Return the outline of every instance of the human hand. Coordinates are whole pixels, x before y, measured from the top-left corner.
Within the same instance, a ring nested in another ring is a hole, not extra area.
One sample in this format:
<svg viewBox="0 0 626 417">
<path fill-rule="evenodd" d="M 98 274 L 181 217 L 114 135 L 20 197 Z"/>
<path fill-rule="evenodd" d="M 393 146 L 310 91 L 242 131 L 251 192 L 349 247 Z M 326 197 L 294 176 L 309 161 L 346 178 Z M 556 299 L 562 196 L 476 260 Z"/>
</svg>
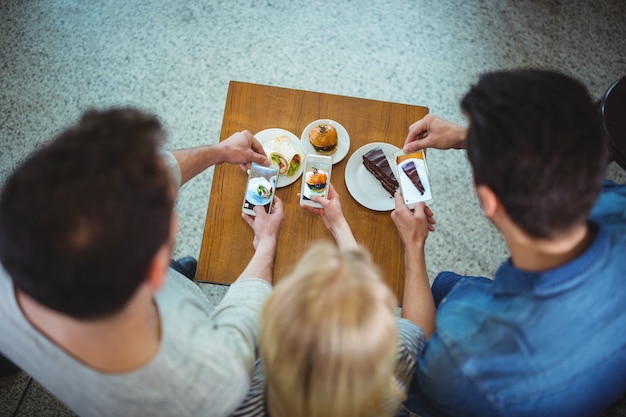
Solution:
<svg viewBox="0 0 626 417">
<path fill-rule="evenodd" d="M 317 215 L 321 217 L 324 224 L 328 230 L 332 231 L 334 226 L 340 222 L 345 220 L 343 215 L 339 196 L 331 182 L 329 187 L 328 198 L 324 198 L 317 196 L 312 196 L 311 200 L 316 202 L 322 205 L 322 208 L 300 205 L 304 210 Z"/>
<path fill-rule="evenodd" d="M 423 203 L 419 203 L 415 206 L 414 210 L 410 210 L 404 202 L 400 193 L 396 192 L 394 196 L 395 204 L 395 208 L 391 213 L 391 217 L 395 224 L 398 231 L 399 236 L 405 247 L 414 246 L 423 246 L 428 234 L 435 231 L 434 224 L 436 223 L 431 209 Z"/>
<path fill-rule="evenodd" d="M 463 127 L 447 121 L 435 116 L 428 114 L 423 118 L 414 123 L 409 127 L 409 131 L 403 147 L 404 153 L 410 153 L 425 148 L 448 149 L 463 149 L 466 147 L 465 140 L 467 130 Z"/>
<path fill-rule="evenodd" d="M 322 208 L 308 206 L 302 205 L 301 207 L 306 211 L 320 216 L 325 226 L 333 235 L 339 247 L 343 249 L 356 248 L 357 244 L 350 228 L 342 212 L 340 198 L 333 185 L 329 183 L 328 199 L 316 196 L 310 199 L 322 205 Z"/>
<path fill-rule="evenodd" d="M 261 144 L 248 130 L 235 133 L 231 136 L 217 145 L 222 152 L 223 157 L 221 162 L 226 162 L 239 164 L 244 171 L 248 170 L 252 162 L 256 162 L 260 165 L 269 166 L 270 162 Z"/>
<path fill-rule="evenodd" d="M 247 214 L 242 214 L 243 218 L 253 230 L 255 235 L 253 242 L 254 249 L 257 249 L 260 243 L 266 241 L 270 241 L 276 243 L 284 218 L 284 212 L 282 200 L 278 197 L 274 195 L 274 200 L 271 212 L 267 214 L 263 206 L 255 205 L 254 210 L 257 216 L 251 216 Z"/>
</svg>

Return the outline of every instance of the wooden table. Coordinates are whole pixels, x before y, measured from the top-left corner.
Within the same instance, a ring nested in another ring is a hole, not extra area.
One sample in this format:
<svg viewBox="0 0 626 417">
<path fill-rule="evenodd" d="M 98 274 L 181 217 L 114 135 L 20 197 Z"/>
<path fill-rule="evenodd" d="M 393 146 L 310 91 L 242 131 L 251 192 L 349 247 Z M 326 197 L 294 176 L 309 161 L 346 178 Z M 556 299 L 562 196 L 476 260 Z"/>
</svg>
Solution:
<svg viewBox="0 0 626 417">
<path fill-rule="evenodd" d="M 379 265 L 386 281 L 401 301 L 404 274 L 403 249 L 389 212 L 374 211 L 362 206 L 352 198 L 345 185 L 344 174 L 347 162 L 354 151 L 369 142 L 387 142 L 401 147 L 405 140 L 409 125 L 428 113 L 428 109 L 424 107 L 231 81 L 229 86 L 220 140 L 224 140 L 236 132 L 247 129 L 254 134 L 266 128 L 280 128 L 290 131 L 298 137 L 309 123 L 318 119 L 332 119 L 343 125 L 349 133 L 351 143 L 348 155 L 333 167 L 331 180 L 341 198 L 342 210 L 358 242 L 369 249 L 375 262 Z M 253 254 L 253 232 L 241 217 L 241 208 L 247 176 L 238 165 L 223 164 L 215 167 L 196 279 L 201 281 L 230 284 L 238 277 Z M 284 201 L 285 220 L 279 237 L 275 269 L 275 283 L 291 271 L 296 263 L 313 242 L 324 239 L 333 241 L 332 236 L 323 225 L 321 219 L 302 210 L 297 197 L 301 183 L 300 179 L 291 185 L 277 189 L 276 195 Z"/>
</svg>

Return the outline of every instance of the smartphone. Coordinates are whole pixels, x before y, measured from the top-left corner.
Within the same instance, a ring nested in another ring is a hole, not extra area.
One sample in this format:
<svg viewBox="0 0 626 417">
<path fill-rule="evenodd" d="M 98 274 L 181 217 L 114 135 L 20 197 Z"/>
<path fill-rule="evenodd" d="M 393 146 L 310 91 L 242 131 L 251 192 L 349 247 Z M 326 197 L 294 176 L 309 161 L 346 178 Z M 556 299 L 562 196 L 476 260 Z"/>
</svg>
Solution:
<svg viewBox="0 0 626 417">
<path fill-rule="evenodd" d="M 421 150 L 407 154 L 401 150 L 394 153 L 396 176 L 400 185 L 400 191 L 407 206 L 412 210 L 418 202 L 423 202 L 428 205 L 433 203 L 433 197 L 430 183 L 425 151 Z"/>
<path fill-rule="evenodd" d="M 273 164 L 269 167 L 265 167 L 252 162 L 249 170 L 249 174 L 246 186 L 242 210 L 243 213 L 255 216 L 254 207 L 258 205 L 262 205 L 268 214 L 271 209 L 275 193 L 279 169 L 278 165 Z"/>
<path fill-rule="evenodd" d="M 300 205 L 305 205 L 315 207 L 323 207 L 319 203 L 312 201 L 310 197 L 319 196 L 327 199 L 330 185 L 330 179 L 332 167 L 332 157 L 312 154 L 307 154 L 305 157 L 301 193 L 300 194 Z"/>
</svg>

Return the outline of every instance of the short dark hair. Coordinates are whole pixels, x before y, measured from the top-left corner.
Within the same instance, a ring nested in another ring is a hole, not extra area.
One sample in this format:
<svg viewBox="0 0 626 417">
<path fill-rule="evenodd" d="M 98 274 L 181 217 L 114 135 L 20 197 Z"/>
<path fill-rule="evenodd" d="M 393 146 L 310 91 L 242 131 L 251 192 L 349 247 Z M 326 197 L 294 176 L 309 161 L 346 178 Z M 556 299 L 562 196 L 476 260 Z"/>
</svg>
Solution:
<svg viewBox="0 0 626 417">
<path fill-rule="evenodd" d="M 599 115 L 587 90 L 581 83 L 565 75 L 553 71 L 528 69 L 524 70 L 493 72 L 482 76 L 462 100 L 461 107 L 470 120 L 467 135 L 467 154 L 473 170 L 475 184 L 489 186 L 501 201 L 510 218 L 530 236 L 537 238 L 553 237 L 586 220 L 599 194 L 607 163 L 607 148 L 602 133 Z"/>
<path fill-rule="evenodd" d="M 7 180 L 0 196 L 0 259 L 16 287 L 43 305 L 78 319 L 100 318 L 117 312 L 125 305 L 144 279 L 156 252 L 168 240 L 175 196 L 171 176 L 157 150 L 166 134 L 157 118 L 135 109 L 122 108 L 103 111 L 90 110 L 84 114 L 76 125 L 69 128 L 48 144 L 33 154 L 15 170 Z"/>
</svg>

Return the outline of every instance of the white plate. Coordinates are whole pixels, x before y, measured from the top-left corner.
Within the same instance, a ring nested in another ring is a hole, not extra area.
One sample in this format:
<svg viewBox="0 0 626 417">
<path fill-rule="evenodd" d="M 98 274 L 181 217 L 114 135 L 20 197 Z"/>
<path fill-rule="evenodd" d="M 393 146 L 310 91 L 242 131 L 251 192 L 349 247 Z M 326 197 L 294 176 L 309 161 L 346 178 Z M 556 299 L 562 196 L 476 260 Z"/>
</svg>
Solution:
<svg viewBox="0 0 626 417">
<path fill-rule="evenodd" d="M 389 211 L 395 209 L 395 202 L 392 196 L 386 191 L 378 180 L 367 170 L 363 164 L 363 155 L 372 149 L 380 147 L 387 158 L 391 168 L 393 165 L 393 153 L 400 149 L 392 144 L 380 142 L 374 142 L 365 145 L 355 151 L 351 156 L 347 163 L 345 171 L 345 182 L 348 190 L 355 200 L 365 207 L 377 211 Z"/>
<path fill-rule="evenodd" d="M 345 128 L 338 122 L 328 119 L 320 119 L 310 123 L 303 131 L 301 137 L 301 144 L 306 154 L 318 154 L 309 141 L 309 134 L 318 124 L 329 124 L 336 128 L 338 140 L 337 150 L 331 155 L 333 164 L 340 162 L 348 153 L 350 146 L 350 138 Z"/>
<path fill-rule="evenodd" d="M 291 184 L 297 180 L 301 176 L 304 169 L 304 159 L 305 153 L 303 150 L 301 142 L 295 134 L 280 128 L 270 128 L 260 131 L 254 135 L 264 147 L 265 152 L 269 155 L 270 151 L 271 151 L 270 146 L 276 136 L 285 135 L 289 137 L 291 143 L 302 156 L 302 160 L 299 168 L 292 176 L 278 175 L 277 188 L 283 187 Z"/>
</svg>

